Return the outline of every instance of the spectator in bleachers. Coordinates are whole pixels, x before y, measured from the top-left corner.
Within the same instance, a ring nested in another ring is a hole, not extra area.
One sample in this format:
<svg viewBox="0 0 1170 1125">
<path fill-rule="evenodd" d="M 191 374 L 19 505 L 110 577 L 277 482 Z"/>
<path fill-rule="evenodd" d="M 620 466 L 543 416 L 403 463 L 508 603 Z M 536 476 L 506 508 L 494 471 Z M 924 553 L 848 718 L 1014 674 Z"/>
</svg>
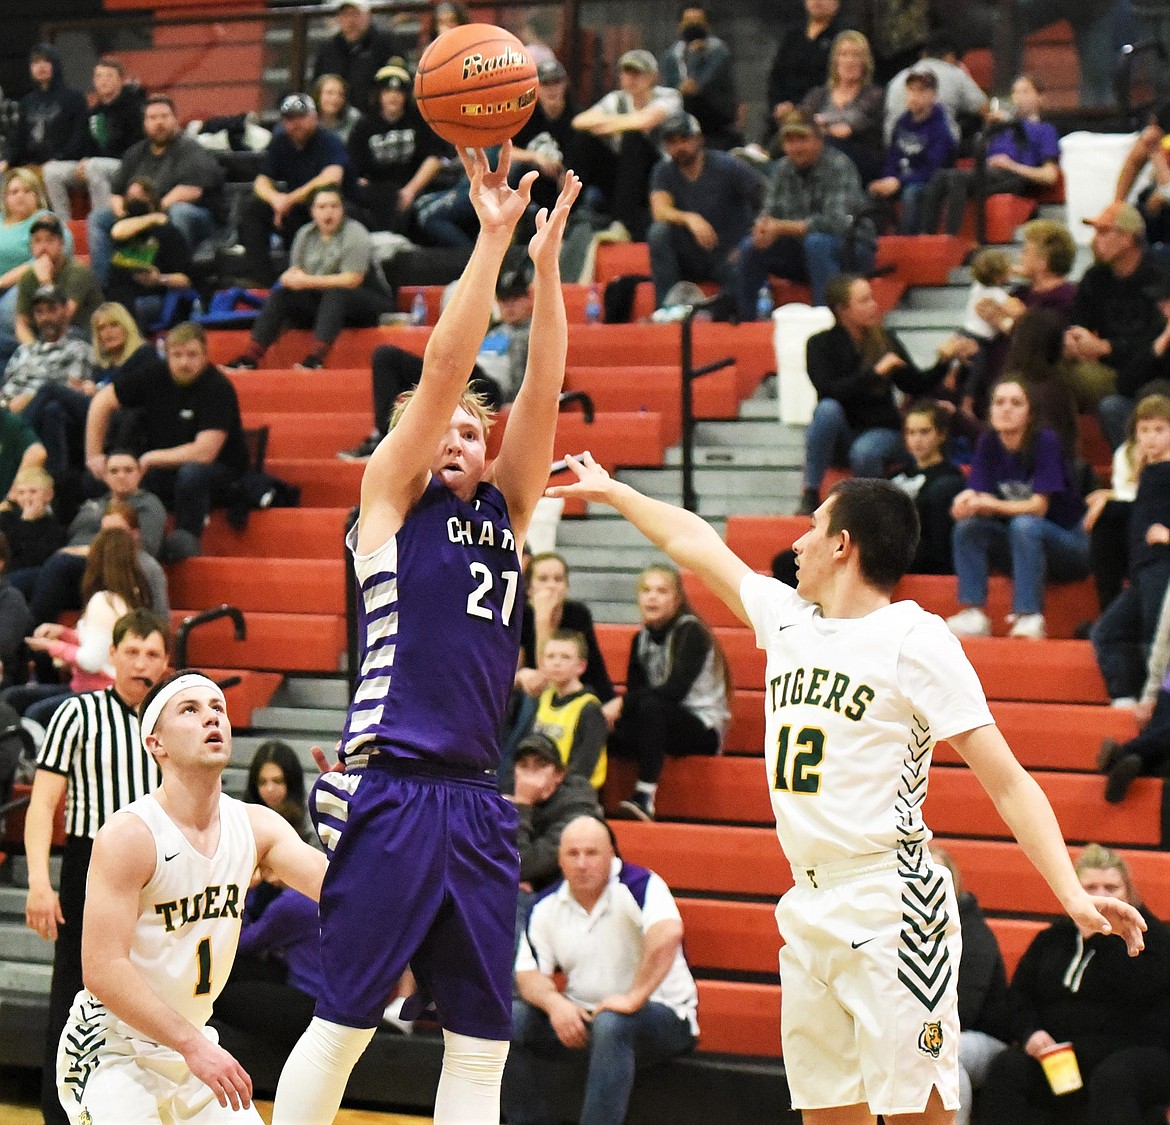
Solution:
<svg viewBox="0 0 1170 1125">
<path fill-rule="evenodd" d="M 750 235 L 741 242 L 735 272 L 735 293 L 740 319 L 747 322 L 756 319 L 758 295 L 772 275 L 811 284 L 813 305 L 826 305 L 826 287 L 830 279 L 846 268 L 868 273 L 876 257 L 876 232 L 871 219 L 859 216 L 866 209 L 866 199 L 856 167 L 844 153 L 826 146 L 817 123 L 800 110 L 793 110 L 784 120 L 780 133 L 784 155 L 772 172 L 761 213 L 757 217 Z"/>
<path fill-rule="evenodd" d="M 951 168 L 938 171 L 930 182 L 923 204 L 923 232 L 936 233 L 942 221 L 946 233 L 957 236 L 963 225 L 967 200 L 974 199 L 977 206 L 987 196 L 999 193 L 1032 196 L 1056 183 L 1059 177 L 1059 136 L 1054 126 L 1040 119 L 1041 90 L 1035 78 L 1022 74 L 1012 84 L 1012 109 L 1006 115 L 1001 111 L 989 115 L 986 131 L 988 135 L 985 166 L 972 169 Z"/>
<path fill-rule="evenodd" d="M 839 0 L 804 0 L 805 18 L 785 26 L 781 32 L 780 41 L 769 71 L 766 88 L 768 117 L 765 141 L 775 134 L 791 111 L 799 106 L 810 91 L 826 82 L 829 76 L 829 58 L 832 45 L 839 33 L 849 26 L 841 14 Z"/>
<path fill-rule="evenodd" d="M 1034 938 L 1015 970 L 1009 989 L 1012 1048 L 993 1059 L 977 1100 L 974 1119 L 978 1125 L 1005 1125 L 1020 1122 L 1066 1123 L 1082 1113 L 1089 1122 L 1137 1123 L 1146 1120 L 1145 1111 L 1170 1099 L 1170 1055 L 1165 1048 L 1170 1027 L 1170 929 L 1143 905 L 1123 858 L 1113 850 L 1090 843 L 1075 864 L 1080 883 L 1089 893 L 1117 895 L 1139 909 L 1146 923 L 1145 948 L 1139 957 L 1128 957 L 1123 943 L 1108 935 L 1083 936 L 1068 918 L 1061 918 Z M 1048 1083 L 1039 1060 L 1042 1053 L 1064 1041 L 1072 1045 L 1084 1084 L 1083 1090 L 1056 1096 Z"/>
<path fill-rule="evenodd" d="M 144 178 L 151 182 L 160 196 L 160 205 L 184 237 L 193 255 L 217 233 L 225 219 L 223 187 L 224 171 L 214 155 L 181 128 L 172 99 L 163 93 L 147 97 L 143 121 L 144 138 L 128 149 L 111 181 L 112 193 L 108 209 L 91 211 L 87 222 L 91 267 L 100 284 L 107 283 L 113 250 L 110 232 L 116 221 L 125 216 L 125 192 L 133 180 Z"/>
<path fill-rule="evenodd" d="M 1028 390 L 1032 419 L 1037 427 L 1050 430 L 1057 435 L 1063 455 L 1074 467 L 1078 481 L 1086 479 L 1083 474 L 1087 468 L 1082 461 L 1076 399 L 1072 387 L 1067 363 L 1061 359 L 1063 326 L 1056 314 L 1044 309 L 1032 309 L 1024 312 L 1017 320 L 1010 336 L 1004 378 L 1013 378 L 1024 383 Z"/>
<path fill-rule="evenodd" d="M 66 533 L 52 509 L 54 490 L 53 478 L 42 468 L 28 468 L 18 472 L 6 500 L 0 506 L 0 531 L 5 537 L 10 551 L 4 573 L 7 580 L 27 598 L 31 595 L 37 573 L 51 555 L 66 544 Z"/>
<path fill-rule="evenodd" d="M 32 265 L 17 281 L 15 334 L 20 343 L 31 344 L 36 338 L 33 322 L 34 296 L 47 287 L 56 289 L 65 299 L 67 322 L 82 337 L 88 340 L 90 319 L 103 298 L 102 291 L 90 269 L 76 260 L 71 251 L 65 228 L 55 214 L 45 213 L 36 217 L 30 227 L 29 244 L 33 258 Z"/>
<path fill-rule="evenodd" d="M 6 366 L 3 386 L 0 390 L 0 405 L 14 413 L 22 413 L 29 407 L 40 388 L 47 383 L 56 383 L 79 391 L 92 377 L 92 350 L 89 344 L 71 331 L 69 323 L 70 310 L 66 295 L 54 285 L 46 284 L 35 290 L 31 305 L 34 334 L 33 342 L 20 345 Z M 36 428 L 36 416 L 28 416 L 29 424 Z"/>
<path fill-rule="evenodd" d="M 891 79 L 887 85 L 883 132 L 887 141 L 892 135 L 895 123 L 907 107 L 905 80 L 912 71 L 931 71 L 938 81 L 937 100 L 948 115 L 948 122 L 956 141 L 973 135 L 981 125 L 988 105 L 987 97 L 961 63 L 954 43 L 948 34 L 938 33 L 932 36 L 923 57 L 908 65 Z"/>
<path fill-rule="evenodd" d="M 883 85 L 890 84 L 904 68 L 913 67 L 924 51 L 928 50 L 932 43 L 932 0 L 858 0 L 856 14 L 857 25 L 868 37 L 875 57 L 876 81 Z"/>
<path fill-rule="evenodd" d="M 520 998 L 514 1002 L 512 1043 L 502 1089 L 504 1115 L 512 1125 L 546 1125 L 559 1119 L 548 1088 L 548 1059 L 584 1054 L 589 1061 L 580 1122 L 610 1125 L 626 1118 L 637 1068 L 663 1063 L 692 1049 L 697 1039 L 697 990 L 682 950 L 683 927 L 677 906 L 664 881 L 653 872 L 620 860 L 611 830 L 595 817 L 579 816 L 563 828 L 559 857 L 564 880 L 535 902 L 516 958 L 516 981 Z M 568 976 L 564 994 L 559 990 L 553 974 L 559 969 Z"/>
<path fill-rule="evenodd" d="M 710 14 L 704 4 L 683 4 L 678 21 L 679 38 L 662 56 L 660 66 L 661 82 L 677 89 L 682 96 L 683 109 L 699 122 L 704 138 L 709 148 L 727 150 L 743 142 L 737 126 L 739 108 L 732 55 L 727 43 L 711 33 Z"/>
<path fill-rule="evenodd" d="M 997 334 L 983 355 L 986 362 L 982 371 L 972 370 L 968 393 L 971 399 L 971 409 L 980 420 L 986 418 L 988 391 L 1002 373 L 1010 334 L 1017 318 L 1029 308 L 1042 308 L 1052 312 L 1067 326 L 1076 293 L 1076 286 L 1066 278 L 1076 258 L 1076 245 L 1064 223 L 1038 218 L 1021 227 L 1023 246 L 1013 271 L 1021 278 L 1006 301 L 984 298 L 978 301 L 973 311 L 996 330 Z"/>
<path fill-rule="evenodd" d="M 289 267 L 281 275 L 251 329 L 251 340 L 247 351 L 226 366 L 238 369 L 256 369 L 267 351 L 289 324 L 313 327 L 313 347 L 295 367 L 302 370 L 322 369 L 331 346 L 344 327 L 372 327 L 392 307 L 389 294 L 373 274 L 370 233 L 361 223 L 346 216 L 339 186 L 327 184 L 314 191 L 310 208 L 311 222 L 301 228 L 293 241 Z"/>
<path fill-rule="evenodd" d="M 902 428 L 903 442 L 914 464 L 892 477 L 892 482 L 912 497 L 919 515 L 920 535 L 917 550 L 907 573 L 930 574 L 953 574 L 951 507 L 954 499 L 965 486 L 965 479 L 960 469 L 945 456 L 945 448 L 949 431 L 949 413 L 935 400 L 921 399 L 912 403 L 907 409 Z"/>
<path fill-rule="evenodd" d="M 843 151 L 856 164 L 863 183 L 868 183 L 879 175 L 883 157 L 882 120 L 883 90 L 872 81 L 874 66 L 868 40 L 859 31 L 847 30 L 836 35 L 830 48 L 827 82 L 813 88 L 802 100 L 799 108 L 812 117 L 822 130 L 826 143 Z"/>
<path fill-rule="evenodd" d="M 455 0 L 442 0 L 434 5 L 432 16 L 432 30 L 431 39 L 436 38 L 444 32 L 471 22 L 471 16 L 466 6 Z"/>
<path fill-rule="evenodd" d="M 10 551 L 6 537 L 0 531 L 0 689 L 11 686 L 15 675 L 24 676 L 24 638 L 32 631 L 34 624 L 24 594 L 7 580 L 8 563 Z"/>
<path fill-rule="evenodd" d="M 651 223 L 647 235 L 657 308 L 665 305 L 667 293 L 681 280 L 715 282 L 722 288 L 730 287 L 735 251 L 752 226 L 765 182 L 763 176 L 747 163 L 716 149 L 707 148 L 697 120 L 685 111 L 670 115 L 660 128 L 660 138 L 667 155 L 654 166 L 650 182 Z"/>
<path fill-rule="evenodd" d="M 135 456 L 130 450 L 114 449 L 106 460 L 105 480 L 111 489 L 106 495 L 84 503 L 68 527 L 68 544 L 50 556 L 36 577 L 29 601 L 36 622 L 55 621 L 63 612 L 82 608 L 81 584 L 90 547 L 100 532 L 108 527 L 119 527 L 130 532 L 138 545 L 138 565 L 146 576 L 151 592 L 150 603 L 154 611 L 165 616 L 169 611 L 166 577 L 159 562 L 166 526 L 166 511 L 158 497 L 138 487 L 143 476 Z"/>
<path fill-rule="evenodd" d="M 75 161 L 83 157 L 88 141 L 88 106 L 83 92 L 65 83 L 59 51 L 49 43 L 40 43 L 33 47 L 28 58 L 32 89 L 20 99 L 19 124 L 11 145 L 7 166 L 41 166 L 53 160 Z"/>
<path fill-rule="evenodd" d="M 1096 229 L 1091 242 L 1095 261 L 1079 282 L 1065 338 L 1065 356 L 1072 361 L 1078 404 L 1083 413 L 1097 411 L 1105 435 L 1113 449 L 1124 440 L 1125 418 L 1133 405 L 1118 400 L 1132 398 L 1148 377 L 1148 356 L 1152 345 L 1166 325 L 1155 298 L 1162 278 L 1156 263 L 1143 246 L 1144 224 L 1138 211 L 1128 204 L 1109 204 L 1096 218 L 1083 220 Z M 1098 408 L 1107 397 L 1111 400 L 1103 409 Z"/>
<path fill-rule="evenodd" d="M 659 779 L 667 756 L 718 755 L 730 716 L 731 677 L 723 653 L 710 629 L 693 612 L 684 594 L 680 572 L 666 564 L 647 567 L 637 578 L 637 593 L 641 627 L 631 642 L 626 678 L 626 694 L 613 702 L 617 720 L 607 749 L 611 757 L 634 759 L 639 775 L 633 796 L 620 804 L 623 816 L 652 822 Z"/>
<path fill-rule="evenodd" d="M 314 192 L 324 186 L 342 187 L 349 175 L 349 157 L 344 144 L 335 134 L 321 127 L 314 102 L 307 95 L 298 93 L 285 96 L 280 105 L 281 124 L 274 133 L 266 152 L 262 170 L 255 180 L 252 193 L 243 204 L 239 220 L 239 239 L 245 250 L 245 271 L 249 278 L 267 288 L 276 280 L 276 270 L 271 256 L 270 241 L 273 234 L 278 235 L 286 249 L 290 248 L 298 231 L 311 221 L 309 205 Z"/>
<path fill-rule="evenodd" d="M 348 86 L 344 79 L 335 74 L 324 74 L 314 81 L 309 92 L 317 109 L 320 127 L 335 133 L 346 144 L 354 128 L 362 115 L 362 109 L 349 101 Z"/>
<path fill-rule="evenodd" d="M 944 110 L 937 102 L 937 78 L 931 70 L 914 70 L 905 78 L 907 109 L 897 120 L 888 143 L 881 176 L 868 185 L 868 194 L 888 203 L 899 200 L 901 211 L 898 226 L 899 232 L 905 234 L 922 234 L 923 205 L 928 185 L 935 175 L 952 165 L 956 152 L 956 144 L 947 123 Z"/>
<path fill-rule="evenodd" d="M 1116 67 L 1115 28 L 1119 7 L 1111 0 L 1014 0 L 1015 21 L 1014 34 L 1005 37 L 1004 41 L 1009 47 L 1008 57 L 1003 61 L 1008 73 L 1018 73 L 1021 69 L 1026 37 L 1033 32 L 1065 19 L 1072 27 L 1080 75 L 1079 103 L 1083 107 L 1106 106 L 1114 103 L 1113 80 Z"/>
<path fill-rule="evenodd" d="M 269 739 L 258 746 L 249 765 L 243 798 L 246 803 L 264 804 L 284 817 L 302 838 L 312 843 L 316 837 L 309 824 L 304 769 L 293 748 L 279 739 Z"/>
<path fill-rule="evenodd" d="M 442 157 L 449 149 L 423 119 L 412 99 L 412 80 L 403 60 L 394 58 L 376 74 L 376 102 L 354 127 L 346 144 L 356 182 L 355 200 L 362 208 L 372 230 L 388 230 L 403 235 L 411 233 L 413 201 L 427 189 L 442 166 Z"/>
<path fill-rule="evenodd" d="M 158 788 L 161 778 L 157 765 L 141 743 L 137 709 L 151 686 L 165 674 L 170 635 L 168 622 L 146 611 L 135 611 L 116 622 L 110 659 L 114 672 L 112 689 L 75 697 L 58 710 L 37 755 L 37 767 L 23 833 L 29 873 L 25 914 L 26 926 L 54 945 L 41 1092 L 42 1108 L 46 1125 L 68 1125 L 69 1117 L 61 1103 L 56 1082 L 56 1060 L 61 1032 L 74 999 L 83 986 L 81 925 L 93 835 L 122 806 Z M 56 812 L 64 800 L 65 810 L 59 891 L 51 883 L 50 856 Z"/>
<path fill-rule="evenodd" d="M 579 113 L 572 122 L 574 128 L 606 140 L 616 157 L 609 169 L 611 180 L 604 187 L 609 215 L 624 224 L 635 242 L 644 240 L 649 222 L 649 186 L 652 168 L 661 155 L 658 143 L 658 128 L 668 116 L 682 109 L 682 98 L 677 89 L 660 84 L 657 60 L 650 51 L 635 48 L 624 53 L 618 61 L 620 88 L 605 95 L 590 108 Z"/>
<path fill-rule="evenodd" d="M 325 75 L 339 75 L 347 84 L 350 103 L 363 111 L 370 103 L 376 73 L 392 56 L 405 54 L 411 44 L 372 24 L 369 0 L 344 0 L 337 12 L 338 31 L 320 46 L 313 63 L 311 78 L 315 81 Z"/>
<path fill-rule="evenodd" d="M 533 303 L 528 272 L 525 267 L 503 270 L 497 282 L 496 297 L 499 319 L 489 327 L 469 380 L 475 388 L 497 406 L 513 401 L 526 367 Z M 374 427 L 369 436 L 356 446 L 337 455 L 343 460 L 364 461 L 370 457 L 387 432 L 390 415 L 399 396 L 416 385 L 422 373 L 422 357 L 390 343 L 376 346 L 371 356 L 371 369 Z"/>
<path fill-rule="evenodd" d="M 174 559 L 199 553 L 199 541 L 212 505 L 226 502 L 232 486 L 247 468 L 248 458 L 237 396 L 231 381 L 208 360 L 206 336 L 201 326 L 188 322 L 175 327 L 166 337 L 167 369 L 153 368 L 125 373 L 96 393 L 87 418 L 86 461 L 92 475 L 102 480 L 107 462 L 103 451 L 114 411 L 120 408 L 141 410 L 137 438 L 144 450 L 138 464 L 145 472 L 141 486 L 157 494 L 175 515 L 175 529 L 168 541 L 168 551 Z"/>
<path fill-rule="evenodd" d="M 144 92 L 137 83 L 125 81 L 124 69 L 120 61 L 112 56 L 102 56 L 95 65 L 93 75 L 94 102 L 88 113 L 88 133 L 83 152 L 74 158 L 55 158 L 45 163 L 42 172 L 49 201 L 53 210 L 64 223 L 73 216 L 68 189 L 85 187 L 92 211 L 110 207 L 111 181 L 126 151 L 143 137 Z"/>
<path fill-rule="evenodd" d="M 1157 432 L 1151 458 L 1141 469 L 1128 524 L 1129 552 L 1128 582 L 1092 627 L 1090 637 L 1113 706 L 1135 706 L 1146 677 L 1146 662 L 1170 579 L 1170 449 L 1166 445 L 1159 424 L 1149 426 Z"/>
<path fill-rule="evenodd" d="M 146 178 L 136 178 L 129 183 L 124 194 L 124 217 L 115 222 L 110 232 L 113 250 L 105 291 L 108 299 L 132 311 L 139 326 L 145 331 L 162 319 L 168 293 L 190 289 L 193 268 L 191 251 L 186 240 L 163 208 L 154 184 Z"/>
<path fill-rule="evenodd" d="M 834 326 L 809 338 L 807 346 L 807 371 L 819 398 L 805 436 L 806 454 L 802 497 L 798 514 L 809 515 L 820 505 L 820 487 L 831 464 L 847 463 L 855 476 L 886 477 L 891 467 L 904 465 L 906 453 L 901 434 L 902 422 L 894 390 L 914 396 L 929 392 L 945 373 L 941 366 L 921 373 L 895 334 L 882 326 L 882 314 L 867 280 L 852 274 L 840 274 L 829 283 L 825 299 L 835 318 Z"/>
<path fill-rule="evenodd" d="M 1143 397 L 1130 417 L 1128 438 L 1114 452 L 1110 488 L 1093 490 L 1086 498 L 1087 508 L 1084 525 L 1090 531 L 1092 566 L 1100 610 L 1104 611 L 1120 593 L 1129 568 L 1129 534 L 1131 513 L 1142 471 L 1146 465 L 1170 458 L 1170 398 L 1160 393 Z"/>
<path fill-rule="evenodd" d="M 47 203 L 41 183 L 33 170 L 15 167 L 5 174 L 2 181 L 2 199 L 0 203 L 0 365 L 5 364 L 20 343 L 15 331 L 18 284 L 24 274 L 30 270 L 34 260 L 30 244 L 31 225 L 47 211 Z"/>
<path fill-rule="evenodd" d="M 1151 181 L 1145 184 L 1134 201 L 1144 220 L 1147 240 L 1153 247 L 1170 242 L 1170 166 L 1170 140 L 1167 135 L 1170 125 L 1170 101 L 1159 106 L 1140 133 L 1122 165 L 1115 191 L 1115 200 L 1121 204 L 1128 201 L 1135 185 L 1148 165 Z"/>
<path fill-rule="evenodd" d="M 959 1107 L 955 1114 L 954 1125 L 969 1125 L 974 1101 L 974 1092 L 983 1086 L 992 1060 L 1007 1049 L 1010 1009 L 1006 969 L 1000 948 L 975 895 L 965 888 L 961 873 L 950 854 L 933 843 L 930 849 L 933 858 L 950 872 L 958 907 L 962 946 L 958 975 L 958 1002 L 960 1031 L 959 1052 Z"/>
<path fill-rule="evenodd" d="M 1105 396 L 1099 404 L 1098 412 L 1103 432 L 1112 445 L 1117 445 L 1119 436 L 1124 436 L 1136 401 L 1149 394 L 1170 394 L 1170 276 L 1160 271 L 1143 292 L 1145 298 L 1154 302 L 1161 325 L 1157 334 L 1147 346 L 1139 348 L 1126 371 L 1125 380 L 1119 378 L 1116 392 Z"/>
<path fill-rule="evenodd" d="M 114 624 L 129 611 L 151 607 L 149 584 L 137 561 L 138 546 L 132 534 L 119 527 L 102 530 L 91 545 L 81 586 L 84 607 L 74 629 L 54 622 L 41 623 L 25 643 L 32 652 L 43 652 L 70 671 L 68 684 L 32 683 L 4 690 L 0 697 L 30 719 L 46 727 L 58 705 L 66 696 L 109 688 L 114 683 L 114 669 L 110 662 Z"/>
<path fill-rule="evenodd" d="M 1081 522 L 1086 507 L 1055 432 L 1038 427 L 1027 388 L 1017 380 L 1004 377 L 993 389 L 989 414 L 990 427 L 978 440 L 966 489 L 957 496 L 951 511 L 956 521 L 953 537 L 954 560 L 961 610 L 946 620 L 952 632 L 959 636 L 988 636 L 992 628 L 983 607 L 986 603 L 989 568 L 994 565 L 1009 572 L 1012 578 L 1011 637 L 1038 639 L 1045 637 L 1044 581 L 1070 581 L 1085 577 L 1089 571 L 1089 538 Z"/>
</svg>

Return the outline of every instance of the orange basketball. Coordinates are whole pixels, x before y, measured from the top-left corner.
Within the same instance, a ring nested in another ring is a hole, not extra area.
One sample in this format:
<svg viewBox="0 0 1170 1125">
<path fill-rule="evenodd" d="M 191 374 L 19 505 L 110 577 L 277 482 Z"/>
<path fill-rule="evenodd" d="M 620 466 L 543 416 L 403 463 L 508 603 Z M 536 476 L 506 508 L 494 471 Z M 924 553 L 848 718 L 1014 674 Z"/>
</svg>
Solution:
<svg viewBox="0 0 1170 1125">
<path fill-rule="evenodd" d="M 438 135 L 459 148 L 496 146 L 514 135 L 530 117 L 537 101 L 537 68 L 521 41 L 505 30 L 488 24 L 470 24 L 452 28 L 434 40 L 420 58 L 413 91 L 421 114 Z"/>
</svg>

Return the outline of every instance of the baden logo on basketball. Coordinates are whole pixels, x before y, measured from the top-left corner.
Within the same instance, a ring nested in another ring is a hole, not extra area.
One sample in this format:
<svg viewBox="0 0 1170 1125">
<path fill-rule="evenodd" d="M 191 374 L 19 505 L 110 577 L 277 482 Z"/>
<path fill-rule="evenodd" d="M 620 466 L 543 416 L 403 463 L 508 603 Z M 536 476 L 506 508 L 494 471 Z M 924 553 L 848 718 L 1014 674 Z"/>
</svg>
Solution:
<svg viewBox="0 0 1170 1125">
<path fill-rule="evenodd" d="M 925 1022 L 918 1039 L 918 1047 L 925 1054 L 937 1059 L 941 1052 L 943 1045 L 943 1034 L 941 1022 Z"/>
<path fill-rule="evenodd" d="M 461 75 L 465 82 L 468 78 L 492 74 L 498 71 L 502 73 L 512 70 L 527 70 L 530 64 L 528 55 L 523 51 L 507 48 L 498 54 L 485 59 L 481 53 L 474 53 L 464 56 Z"/>
</svg>

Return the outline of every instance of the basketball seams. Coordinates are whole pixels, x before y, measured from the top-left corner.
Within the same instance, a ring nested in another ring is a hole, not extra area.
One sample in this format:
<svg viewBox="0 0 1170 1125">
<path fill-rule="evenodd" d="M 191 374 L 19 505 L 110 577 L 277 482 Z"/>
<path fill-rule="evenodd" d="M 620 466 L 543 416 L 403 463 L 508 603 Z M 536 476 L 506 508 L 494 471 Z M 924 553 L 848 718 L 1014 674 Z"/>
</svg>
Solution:
<svg viewBox="0 0 1170 1125">
<path fill-rule="evenodd" d="M 447 90 L 440 93 L 420 94 L 415 97 L 416 104 L 423 101 L 430 101 L 443 98 L 457 98 L 468 101 L 470 95 L 489 92 L 503 87 L 521 84 L 526 84 L 526 80 L 513 77 L 486 85 L 478 85 L 471 89 Z M 529 89 L 535 90 L 535 83 Z"/>
</svg>

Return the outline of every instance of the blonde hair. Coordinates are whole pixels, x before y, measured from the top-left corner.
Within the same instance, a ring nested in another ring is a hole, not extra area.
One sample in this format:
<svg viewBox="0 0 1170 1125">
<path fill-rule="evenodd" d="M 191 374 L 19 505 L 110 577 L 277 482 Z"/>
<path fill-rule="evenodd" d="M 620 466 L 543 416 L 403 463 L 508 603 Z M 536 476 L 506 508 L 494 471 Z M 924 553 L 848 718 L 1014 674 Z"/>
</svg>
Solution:
<svg viewBox="0 0 1170 1125">
<path fill-rule="evenodd" d="M 875 68 L 872 50 L 868 39 L 862 32 L 855 30 L 844 30 L 835 37 L 830 48 L 828 67 L 828 84 L 830 88 L 836 85 L 838 81 L 836 62 L 839 49 L 845 45 L 855 45 L 863 51 L 864 61 L 861 85 L 866 86 L 872 82 Z"/>
<path fill-rule="evenodd" d="M 1004 250 L 984 248 L 975 255 L 970 264 L 971 273 L 975 281 L 984 286 L 996 286 L 1004 284 L 1010 276 L 1012 264 L 1011 258 Z"/>
<path fill-rule="evenodd" d="M 94 359 L 97 367 L 108 368 L 122 362 L 145 342 L 133 317 L 125 307 L 117 302 L 106 302 L 98 306 L 91 317 L 91 331 L 94 341 Z M 121 355 L 116 357 L 101 350 L 98 340 L 98 326 L 113 323 L 122 327 L 126 334 L 126 340 Z"/>
<path fill-rule="evenodd" d="M 41 467 L 34 466 L 21 469 L 17 472 L 13 480 L 13 486 L 22 485 L 29 485 L 46 489 L 52 494 L 55 487 L 54 480 L 51 474 Z"/>
<path fill-rule="evenodd" d="M 1125 457 L 1135 479 L 1145 467 L 1145 462 L 1140 460 L 1140 452 L 1137 441 L 1137 425 L 1141 420 L 1160 419 L 1170 423 L 1170 397 L 1162 394 L 1152 394 L 1144 397 L 1139 401 L 1132 412 L 1127 425 L 1127 439 L 1125 443 Z"/>
<path fill-rule="evenodd" d="M 8 170 L 3 179 L 2 188 L 0 192 L 0 211 L 3 211 L 3 200 L 6 196 L 9 186 L 13 180 L 19 180 L 36 195 L 37 203 L 37 210 L 47 210 L 48 202 L 45 192 L 43 182 L 36 172 L 29 168 L 23 167 L 17 167 Z"/>
<path fill-rule="evenodd" d="M 480 422 L 486 439 L 495 417 L 489 408 L 486 397 L 468 386 L 462 391 L 456 408 L 462 408 Z M 392 431 L 400 421 L 415 393 L 415 388 L 401 394 L 396 400 L 388 422 L 387 432 Z"/>
<path fill-rule="evenodd" d="M 1120 875 L 1124 883 L 1126 900 L 1133 905 L 1139 905 L 1141 901 L 1134 884 L 1127 864 L 1118 852 L 1101 844 L 1089 843 L 1084 847 L 1074 866 L 1078 877 L 1087 869 L 1103 870 L 1116 870 Z"/>
<path fill-rule="evenodd" d="M 1021 231 L 1022 241 L 1032 244 L 1043 256 L 1050 272 L 1059 276 L 1066 276 L 1071 270 L 1075 260 L 1077 247 L 1067 226 L 1054 220 L 1036 219 L 1025 224 Z"/>
</svg>

